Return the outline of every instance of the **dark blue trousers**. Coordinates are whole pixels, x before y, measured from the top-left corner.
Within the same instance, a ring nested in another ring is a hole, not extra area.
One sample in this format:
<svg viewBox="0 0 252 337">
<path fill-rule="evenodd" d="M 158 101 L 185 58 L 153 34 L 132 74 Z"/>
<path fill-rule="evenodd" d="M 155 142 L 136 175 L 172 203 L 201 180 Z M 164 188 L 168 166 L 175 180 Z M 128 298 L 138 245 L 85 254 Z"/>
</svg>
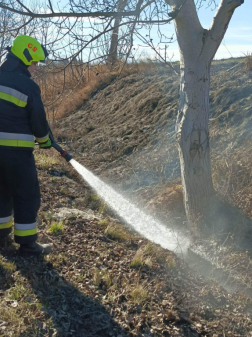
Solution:
<svg viewBox="0 0 252 337">
<path fill-rule="evenodd" d="M 40 204 L 40 192 L 33 152 L 29 149 L 18 149 L 0 146 L 0 236 L 5 236 L 12 232 L 12 217 L 14 214 L 14 232 L 15 242 L 22 244 L 28 244 L 37 240 L 37 234 L 36 219 Z"/>
</svg>

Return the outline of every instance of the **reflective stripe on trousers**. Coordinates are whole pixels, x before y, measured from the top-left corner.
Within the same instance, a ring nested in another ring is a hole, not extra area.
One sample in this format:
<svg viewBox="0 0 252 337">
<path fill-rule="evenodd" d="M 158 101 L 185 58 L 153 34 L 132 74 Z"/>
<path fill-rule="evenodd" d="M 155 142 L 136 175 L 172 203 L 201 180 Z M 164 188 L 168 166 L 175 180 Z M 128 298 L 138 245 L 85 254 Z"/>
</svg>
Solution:
<svg viewBox="0 0 252 337">
<path fill-rule="evenodd" d="M 3 146 L 22 147 L 34 148 L 35 143 L 34 141 L 34 137 L 33 135 L 25 134 L 8 133 L 4 132 L 0 132 L 0 145 Z"/>
<path fill-rule="evenodd" d="M 26 236 L 35 235 L 37 233 L 37 229 L 36 222 L 29 224 L 22 224 L 14 223 L 14 235 L 17 236 L 25 237 Z"/>
<path fill-rule="evenodd" d="M 6 217 L 0 218 L 0 230 L 2 229 L 11 228 L 12 226 L 12 216 L 10 216 Z"/>
<path fill-rule="evenodd" d="M 32 149 L 23 151 L 18 148 L 9 149 L 9 148 L 1 146 L 0 147 L 0 219 L 11 215 L 13 209 L 14 224 L 14 238 L 16 243 L 21 244 L 28 244 L 36 241 L 37 239 L 36 219 L 38 210 L 40 205 L 40 195 L 36 169 Z M 0 236 L 5 236 L 10 234 L 12 227 L 0 230 Z"/>
</svg>

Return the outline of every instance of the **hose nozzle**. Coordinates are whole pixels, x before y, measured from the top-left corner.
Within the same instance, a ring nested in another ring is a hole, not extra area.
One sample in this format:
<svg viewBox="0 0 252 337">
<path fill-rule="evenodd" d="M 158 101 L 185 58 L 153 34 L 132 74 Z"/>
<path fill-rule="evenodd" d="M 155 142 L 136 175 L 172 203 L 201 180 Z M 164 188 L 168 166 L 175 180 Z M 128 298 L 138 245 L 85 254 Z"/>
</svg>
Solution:
<svg viewBox="0 0 252 337">
<path fill-rule="evenodd" d="M 66 151 L 59 146 L 56 142 L 53 136 L 51 129 L 49 127 L 49 135 L 51 142 L 51 146 L 55 148 L 66 161 L 69 162 L 72 158 L 72 156 Z"/>
<path fill-rule="evenodd" d="M 60 153 L 63 158 L 68 162 L 72 159 L 72 156 L 66 151 L 64 150 L 63 149 Z"/>
</svg>

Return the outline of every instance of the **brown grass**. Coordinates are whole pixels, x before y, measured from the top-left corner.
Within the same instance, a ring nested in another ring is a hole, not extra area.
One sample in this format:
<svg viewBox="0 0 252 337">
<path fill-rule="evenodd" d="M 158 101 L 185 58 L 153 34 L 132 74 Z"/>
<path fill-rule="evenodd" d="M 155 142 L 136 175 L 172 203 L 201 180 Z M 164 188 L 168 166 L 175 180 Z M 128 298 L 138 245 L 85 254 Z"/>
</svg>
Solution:
<svg viewBox="0 0 252 337">
<path fill-rule="evenodd" d="M 129 240 L 132 238 L 132 235 L 126 231 L 123 227 L 116 224 L 109 224 L 105 230 L 104 232 L 107 237 L 112 240 L 118 241 L 122 241 Z"/>
<path fill-rule="evenodd" d="M 62 118 L 79 107 L 100 88 L 105 86 L 117 78 L 137 73 L 149 73 L 155 71 L 156 65 L 151 62 L 142 62 L 123 65 L 125 64 L 118 62 L 118 64 L 112 67 L 105 64 L 90 65 L 84 64 L 73 64 L 65 68 L 65 65 L 50 65 L 46 67 L 40 67 L 40 68 L 36 75 L 35 80 L 40 87 L 42 97 L 48 117 L 53 120 Z"/>
<path fill-rule="evenodd" d="M 246 56 L 245 61 L 245 68 L 247 71 L 252 70 L 252 53 L 248 53 Z"/>
<path fill-rule="evenodd" d="M 232 150 L 232 153 L 223 153 L 219 155 L 212 154 L 213 172 L 213 181 L 218 194 L 228 201 L 232 204 L 237 206 L 242 209 L 248 215 L 252 218 L 252 175 L 251 171 L 252 151 L 250 147 L 250 141 L 248 144 L 244 144 L 244 147 Z"/>
</svg>

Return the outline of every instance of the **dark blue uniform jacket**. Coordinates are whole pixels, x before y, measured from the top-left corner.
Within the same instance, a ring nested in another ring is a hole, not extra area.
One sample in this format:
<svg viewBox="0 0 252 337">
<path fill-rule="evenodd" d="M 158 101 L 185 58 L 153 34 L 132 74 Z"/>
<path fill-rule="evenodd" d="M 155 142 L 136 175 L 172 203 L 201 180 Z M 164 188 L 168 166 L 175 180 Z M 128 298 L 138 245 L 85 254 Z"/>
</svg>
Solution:
<svg viewBox="0 0 252 337">
<path fill-rule="evenodd" d="M 0 68 L 0 146 L 2 147 L 26 149 L 34 149 L 34 136 L 40 144 L 48 140 L 48 124 L 46 119 L 46 115 L 42 101 L 39 86 L 30 78 L 31 76 L 26 66 L 20 61 L 11 55 L 8 55 L 6 60 Z"/>
</svg>

